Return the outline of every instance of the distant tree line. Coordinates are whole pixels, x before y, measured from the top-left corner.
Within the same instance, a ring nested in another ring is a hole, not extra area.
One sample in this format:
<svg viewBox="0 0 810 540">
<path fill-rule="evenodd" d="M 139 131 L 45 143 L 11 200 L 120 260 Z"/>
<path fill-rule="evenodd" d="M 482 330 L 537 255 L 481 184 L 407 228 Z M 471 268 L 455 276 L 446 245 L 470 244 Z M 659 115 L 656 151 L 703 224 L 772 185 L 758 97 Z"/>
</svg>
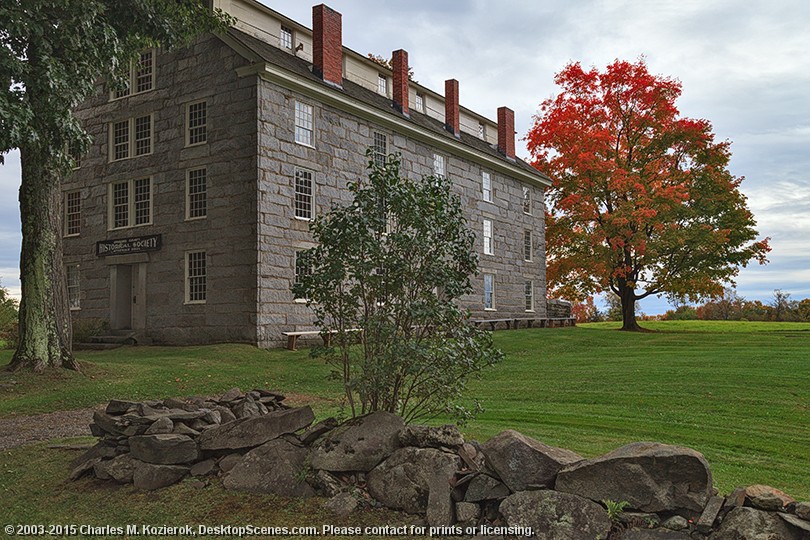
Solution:
<svg viewBox="0 0 810 540">
<path fill-rule="evenodd" d="M 791 300 L 791 294 L 779 289 L 774 290 L 772 298 L 766 302 L 758 300 L 748 300 L 738 295 L 734 289 L 726 288 L 721 297 L 710 300 L 701 305 L 692 305 L 681 302 L 676 299 L 670 300 L 674 308 L 661 315 L 641 315 L 642 320 L 715 320 L 748 321 L 800 322 L 810 322 L 810 298 L 799 300 Z M 615 294 L 610 294 L 605 297 L 606 309 L 600 310 L 595 303 L 592 296 L 584 301 L 573 305 L 573 312 L 579 322 L 622 321 L 621 301 Z"/>
<path fill-rule="evenodd" d="M 0 285 L 0 348 L 6 347 L 10 348 L 16 347 L 17 337 L 18 302 L 11 298 L 8 290 Z"/>
</svg>

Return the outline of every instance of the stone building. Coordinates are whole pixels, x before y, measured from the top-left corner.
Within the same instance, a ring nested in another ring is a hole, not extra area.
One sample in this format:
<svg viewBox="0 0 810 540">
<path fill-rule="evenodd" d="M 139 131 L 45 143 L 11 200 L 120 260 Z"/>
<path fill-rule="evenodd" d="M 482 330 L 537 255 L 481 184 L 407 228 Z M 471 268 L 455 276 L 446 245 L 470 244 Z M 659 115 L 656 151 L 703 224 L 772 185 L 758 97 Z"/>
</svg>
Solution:
<svg viewBox="0 0 810 540">
<path fill-rule="evenodd" d="M 307 228 L 312 217 L 349 196 L 345 184 L 366 174 L 366 148 L 402 154 L 403 174 L 414 177 L 439 173 L 451 179 L 467 210 L 467 219 L 477 234 L 481 274 L 474 279 L 475 291 L 461 300 L 476 318 L 545 317 L 544 189 L 550 180 L 515 156 L 514 112 L 503 106 L 497 110 L 497 123 L 459 105 L 459 82 L 447 80 L 443 95 L 409 80 L 407 52 L 395 50 L 391 70 L 341 45 L 341 15 L 323 4 L 313 8 L 312 30 L 252 0 L 214 0 L 215 4 L 239 19 L 224 36 L 204 36 L 189 47 L 178 51 L 146 50 L 132 66 L 129 87 L 120 90 L 99 82 L 98 96 L 81 105 L 77 113 L 96 142 L 64 185 L 65 259 L 73 317 L 107 320 L 113 330 L 129 331 L 137 337 L 168 344 L 245 342 L 267 347 L 282 344 L 282 332 L 313 328 L 310 310 L 289 292 L 296 273 L 296 252 L 313 245 Z"/>
</svg>

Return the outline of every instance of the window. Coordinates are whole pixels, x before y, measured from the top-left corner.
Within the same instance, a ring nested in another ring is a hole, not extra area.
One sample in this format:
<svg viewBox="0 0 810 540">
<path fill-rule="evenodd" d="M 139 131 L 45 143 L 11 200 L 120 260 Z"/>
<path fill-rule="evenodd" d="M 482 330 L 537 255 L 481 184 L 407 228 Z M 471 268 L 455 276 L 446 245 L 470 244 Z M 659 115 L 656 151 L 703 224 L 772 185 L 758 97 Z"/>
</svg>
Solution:
<svg viewBox="0 0 810 540">
<path fill-rule="evenodd" d="M 372 149 L 374 162 L 379 167 L 384 167 L 386 162 L 387 152 L 387 136 L 378 132 L 374 132 L 373 137 L 373 144 Z"/>
<path fill-rule="evenodd" d="M 416 93 L 415 104 L 415 108 L 420 112 L 424 112 L 425 108 L 424 102 L 424 96 L 420 93 Z"/>
<path fill-rule="evenodd" d="M 151 224 L 152 220 L 151 178 L 146 178 L 113 183 L 109 187 L 109 229 L 118 229 Z"/>
<path fill-rule="evenodd" d="M 111 137 L 110 146 L 111 150 L 110 161 L 116 161 L 144 155 L 151 154 L 153 150 L 152 143 L 153 121 L 153 114 L 112 123 Z"/>
<path fill-rule="evenodd" d="M 484 284 L 484 310 L 494 310 L 494 274 L 483 274 Z"/>
<path fill-rule="evenodd" d="M 292 50 L 293 47 L 293 33 L 291 29 L 285 26 L 281 26 L 280 37 L 280 47 Z"/>
<path fill-rule="evenodd" d="M 295 257 L 294 280 L 294 285 L 297 285 L 301 283 L 301 279 L 306 276 L 311 274 L 311 267 L 304 255 L 304 251 L 295 251 Z M 295 298 L 296 301 L 303 301 L 306 299 L 300 298 Z"/>
<path fill-rule="evenodd" d="M 445 160 L 444 156 L 435 153 L 433 157 L 434 161 L 433 170 L 434 176 L 441 178 L 445 178 Z"/>
<path fill-rule="evenodd" d="M 186 195 L 186 219 L 190 220 L 204 218 L 207 216 L 207 168 L 191 169 L 187 172 Z"/>
<path fill-rule="evenodd" d="M 523 185 L 523 212 L 526 214 L 532 214 L 532 209 L 531 192 L 529 187 Z"/>
<path fill-rule="evenodd" d="M 533 249 L 532 243 L 532 239 L 533 235 L 531 230 L 524 230 L 524 261 L 532 261 Z"/>
<path fill-rule="evenodd" d="M 186 285 L 185 289 L 186 303 L 205 303 L 207 295 L 207 276 L 206 253 L 205 251 L 186 252 Z"/>
<path fill-rule="evenodd" d="M 155 85 L 155 52 L 153 49 L 140 53 L 137 59 L 130 64 L 129 72 L 123 87 L 114 90 L 112 97 L 116 99 L 153 90 Z"/>
<path fill-rule="evenodd" d="M 485 140 L 485 126 L 483 123 L 479 122 L 478 127 L 478 134 L 481 139 Z"/>
<path fill-rule="evenodd" d="M 530 312 L 534 312 L 534 290 L 533 281 L 527 280 L 524 285 L 525 311 Z"/>
<path fill-rule="evenodd" d="M 295 142 L 309 146 L 313 146 L 313 106 L 296 101 L 295 106 Z"/>
<path fill-rule="evenodd" d="M 71 191 L 65 193 L 64 206 L 64 236 L 79 236 L 81 228 L 81 195 L 79 191 Z"/>
<path fill-rule="evenodd" d="M 483 242 L 484 254 L 490 255 L 494 254 L 493 244 L 492 221 L 485 219 L 483 222 Z"/>
<path fill-rule="evenodd" d="M 294 212 L 296 218 L 308 220 L 312 219 L 314 213 L 313 208 L 313 172 L 301 169 L 295 169 L 295 185 Z"/>
<path fill-rule="evenodd" d="M 378 74 L 378 93 L 387 97 L 388 93 L 388 82 L 387 77 L 382 74 Z"/>
<path fill-rule="evenodd" d="M 491 174 L 485 171 L 482 171 L 482 192 L 483 200 L 489 202 L 493 202 L 492 193 Z"/>
<path fill-rule="evenodd" d="M 186 139 L 186 146 L 190 146 L 207 143 L 207 101 L 200 101 L 198 102 L 187 104 L 186 115 L 187 122 Z"/>
<path fill-rule="evenodd" d="M 69 310 L 76 310 L 80 309 L 80 290 L 79 265 L 66 265 L 67 286 L 69 305 Z"/>
</svg>

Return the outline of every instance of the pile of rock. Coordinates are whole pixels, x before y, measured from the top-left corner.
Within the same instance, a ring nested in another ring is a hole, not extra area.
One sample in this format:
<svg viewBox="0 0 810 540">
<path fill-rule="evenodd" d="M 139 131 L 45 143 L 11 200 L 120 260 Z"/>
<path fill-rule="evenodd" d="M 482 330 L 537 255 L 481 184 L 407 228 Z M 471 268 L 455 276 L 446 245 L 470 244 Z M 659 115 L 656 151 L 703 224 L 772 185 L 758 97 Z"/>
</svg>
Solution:
<svg viewBox="0 0 810 540">
<path fill-rule="evenodd" d="M 287 409 L 280 394 L 258 389 L 245 394 L 233 389 L 218 399 L 193 398 L 140 403 L 114 401 L 94 419 L 94 431 L 102 440 L 75 463 L 74 479 L 88 472 L 102 479 L 134 483 L 138 489 L 156 489 L 178 481 L 186 475 L 220 477 L 225 488 L 295 497 L 326 496 L 328 507 L 338 514 L 350 513 L 361 504 L 379 505 L 424 516 L 426 524 L 452 534 L 492 532 L 504 527 L 524 533 L 529 527 L 535 537 L 550 540 L 590 538 L 637 540 L 707 538 L 715 540 L 777 539 L 782 540 L 810 540 L 810 503 L 796 503 L 785 494 L 767 486 L 749 486 L 722 498 L 713 488 L 710 468 L 701 454 L 688 448 L 645 442 L 631 444 L 589 460 L 568 450 L 552 447 L 508 429 L 483 444 L 465 440 L 455 426 L 406 426 L 398 416 L 380 411 L 339 425 L 333 418 L 310 427 L 315 417 L 309 407 Z M 626 502 L 625 512 L 609 516 L 606 501 Z"/>
</svg>

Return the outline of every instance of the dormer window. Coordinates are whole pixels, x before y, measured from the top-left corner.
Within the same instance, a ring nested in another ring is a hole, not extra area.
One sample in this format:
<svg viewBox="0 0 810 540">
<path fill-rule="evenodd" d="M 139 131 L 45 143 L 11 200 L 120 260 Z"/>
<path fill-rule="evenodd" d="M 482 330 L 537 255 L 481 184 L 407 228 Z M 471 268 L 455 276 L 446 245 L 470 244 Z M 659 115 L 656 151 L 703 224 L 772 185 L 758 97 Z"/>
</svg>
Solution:
<svg viewBox="0 0 810 540">
<path fill-rule="evenodd" d="M 378 74 L 378 91 L 381 95 L 388 96 L 388 80 L 386 76 L 382 74 Z"/>
<path fill-rule="evenodd" d="M 289 28 L 285 26 L 281 26 L 280 37 L 280 47 L 291 50 L 293 49 L 293 31 Z"/>
</svg>

